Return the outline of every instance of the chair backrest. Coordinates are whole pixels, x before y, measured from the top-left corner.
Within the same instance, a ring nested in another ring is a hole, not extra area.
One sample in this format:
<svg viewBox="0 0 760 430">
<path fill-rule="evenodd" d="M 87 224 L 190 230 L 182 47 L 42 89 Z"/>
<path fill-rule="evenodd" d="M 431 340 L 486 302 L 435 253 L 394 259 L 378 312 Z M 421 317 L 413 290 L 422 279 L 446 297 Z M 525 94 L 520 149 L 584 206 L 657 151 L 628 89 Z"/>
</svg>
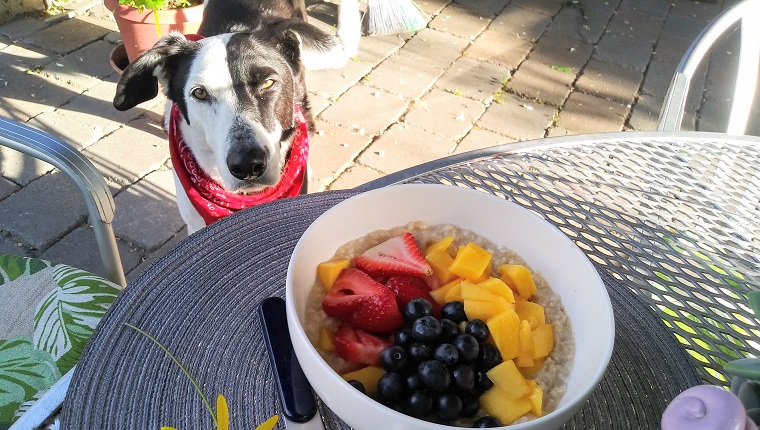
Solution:
<svg viewBox="0 0 760 430">
<path fill-rule="evenodd" d="M 757 84 L 760 64 L 760 0 L 742 0 L 723 12 L 710 23 L 693 42 L 678 66 L 666 96 L 659 118 L 658 131 L 677 131 L 681 129 L 689 86 L 698 66 L 721 36 L 738 24 L 740 28 L 741 45 L 740 49 L 737 76 L 726 133 L 740 135 L 745 133 Z"/>
</svg>

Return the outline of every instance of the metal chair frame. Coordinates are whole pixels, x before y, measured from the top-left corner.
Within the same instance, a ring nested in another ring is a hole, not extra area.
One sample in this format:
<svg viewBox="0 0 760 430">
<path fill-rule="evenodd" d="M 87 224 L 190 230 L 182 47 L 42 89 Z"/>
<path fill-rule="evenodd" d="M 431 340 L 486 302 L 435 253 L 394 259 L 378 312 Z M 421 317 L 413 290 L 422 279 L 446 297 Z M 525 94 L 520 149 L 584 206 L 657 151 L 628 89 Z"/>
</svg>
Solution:
<svg viewBox="0 0 760 430">
<path fill-rule="evenodd" d="M 680 131 L 682 124 L 687 97 L 691 80 L 700 64 L 717 40 L 736 24 L 740 26 L 741 43 L 737 76 L 726 134 L 741 135 L 745 133 L 751 110 L 758 79 L 758 69 L 760 65 L 760 0 L 743 0 L 720 14 L 701 32 L 688 49 L 677 68 L 665 98 L 659 119 L 658 131 Z"/>
</svg>

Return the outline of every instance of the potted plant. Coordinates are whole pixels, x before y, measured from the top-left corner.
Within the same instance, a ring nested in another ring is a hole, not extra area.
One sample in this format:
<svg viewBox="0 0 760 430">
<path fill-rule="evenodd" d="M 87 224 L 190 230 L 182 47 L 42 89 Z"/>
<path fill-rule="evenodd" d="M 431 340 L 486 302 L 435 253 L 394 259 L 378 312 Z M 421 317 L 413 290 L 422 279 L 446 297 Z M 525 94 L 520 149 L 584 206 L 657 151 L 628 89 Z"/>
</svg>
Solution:
<svg viewBox="0 0 760 430">
<path fill-rule="evenodd" d="M 134 61 L 141 53 L 150 48 L 164 35 L 172 31 L 176 31 L 186 34 L 193 34 L 197 32 L 203 16 L 203 0 L 104 0 L 106 8 L 114 14 L 123 42 L 123 48 L 117 47 L 112 54 L 112 65 L 119 60 L 113 57 L 119 54 L 120 48 L 122 53 L 126 51 L 128 62 Z"/>
</svg>

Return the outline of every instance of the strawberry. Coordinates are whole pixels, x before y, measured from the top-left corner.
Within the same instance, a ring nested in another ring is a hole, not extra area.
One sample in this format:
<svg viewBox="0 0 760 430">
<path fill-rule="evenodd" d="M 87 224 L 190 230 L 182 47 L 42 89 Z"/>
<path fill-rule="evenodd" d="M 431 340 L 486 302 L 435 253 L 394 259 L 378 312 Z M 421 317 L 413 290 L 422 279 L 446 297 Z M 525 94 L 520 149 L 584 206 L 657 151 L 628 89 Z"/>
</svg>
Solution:
<svg viewBox="0 0 760 430">
<path fill-rule="evenodd" d="M 423 277 L 432 275 L 432 269 L 420 251 L 413 235 L 408 232 L 390 239 L 366 251 L 354 259 L 355 266 L 371 275 L 409 275 Z"/>
<path fill-rule="evenodd" d="M 359 329 L 374 332 L 390 332 L 397 329 L 403 325 L 403 318 L 396 304 L 395 298 L 392 292 L 382 284 L 375 281 L 367 274 L 355 268 L 348 268 L 341 272 L 327 296 L 322 300 L 322 308 L 328 316 L 339 318 Z"/>
<path fill-rule="evenodd" d="M 389 346 L 394 345 L 391 341 L 372 335 L 361 330 L 356 329 L 346 324 L 341 324 L 336 332 L 334 336 L 334 343 L 337 354 L 346 361 L 355 363 L 359 363 L 377 367 L 381 366 L 380 358 L 382 350 Z"/>
<path fill-rule="evenodd" d="M 424 278 L 409 276 L 393 276 L 385 284 L 394 294 L 398 307 L 403 310 L 407 303 L 416 298 L 422 298 L 430 302 L 433 306 L 435 314 L 439 316 L 440 310 L 440 306 L 430 295 L 428 286 Z"/>
</svg>

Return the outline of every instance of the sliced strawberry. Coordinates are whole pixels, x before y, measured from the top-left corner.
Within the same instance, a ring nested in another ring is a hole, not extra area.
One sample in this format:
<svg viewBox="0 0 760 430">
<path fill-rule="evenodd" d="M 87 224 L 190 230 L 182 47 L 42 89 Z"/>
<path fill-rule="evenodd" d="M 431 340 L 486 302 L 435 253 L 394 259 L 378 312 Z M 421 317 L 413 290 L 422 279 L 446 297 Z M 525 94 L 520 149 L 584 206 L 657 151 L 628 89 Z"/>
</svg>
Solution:
<svg viewBox="0 0 760 430">
<path fill-rule="evenodd" d="M 409 275 L 423 277 L 432 275 L 432 269 L 420 251 L 413 235 L 408 232 L 390 239 L 366 251 L 353 259 L 356 266 L 371 275 Z"/>
<path fill-rule="evenodd" d="M 329 293 L 322 301 L 322 308 L 328 316 L 339 318 L 359 329 L 374 332 L 390 332 L 399 328 L 403 325 L 403 318 L 396 304 L 395 298 L 392 292 L 382 284 L 376 282 L 365 273 L 355 268 L 348 268 L 341 272 Z"/>
<path fill-rule="evenodd" d="M 334 336 L 334 343 L 337 354 L 346 361 L 374 366 L 381 366 L 380 357 L 382 350 L 389 346 L 394 345 L 391 341 L 372 335 L 361 330 L 356 329 L 346 324 L 341 324 L 336 332 Z"/>
<path fill-rule="evenodd" d="M 430 295 L 428 286 L 424 278 L 409 276 L 393 276 L 384 284 L 392 291 L 395 296 L 396 302 L 399 308 L 403 310 L 407 303 L 416 298 L 421 298 L 430 302 L 433 306 L 435 315 L 440 315 L 440 306 Z"/>
</svg>

